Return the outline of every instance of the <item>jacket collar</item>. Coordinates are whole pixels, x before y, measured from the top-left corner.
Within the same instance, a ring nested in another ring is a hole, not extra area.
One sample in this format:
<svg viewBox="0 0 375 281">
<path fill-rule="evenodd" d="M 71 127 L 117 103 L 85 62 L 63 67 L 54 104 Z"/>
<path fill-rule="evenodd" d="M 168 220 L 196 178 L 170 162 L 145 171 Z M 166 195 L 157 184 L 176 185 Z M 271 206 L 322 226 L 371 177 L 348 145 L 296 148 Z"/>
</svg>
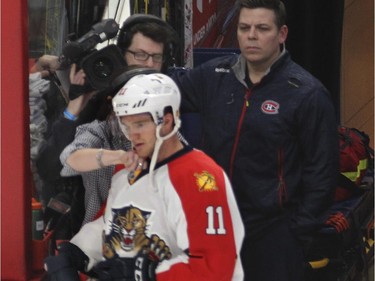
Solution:
<svg viewBox="0 0 375 281">
<path fill-rule="evenodd" d="M 237 61 L 233 66 L 232 68 L 237 79 L 245 86 L 247 86 L 245 80 L 245 76 L 247 73 L 246 68 L 247 70 L 246 59 L 241 53 L 238 57 Z M 282 50 L 279 56 L 266 72 L 265 76 L 269 74 L 272 70 L 276 68 L 289 58 L 289 53 L 286 49 L 284 45 L 283 44 L 282 49 Z"/>
</svg>

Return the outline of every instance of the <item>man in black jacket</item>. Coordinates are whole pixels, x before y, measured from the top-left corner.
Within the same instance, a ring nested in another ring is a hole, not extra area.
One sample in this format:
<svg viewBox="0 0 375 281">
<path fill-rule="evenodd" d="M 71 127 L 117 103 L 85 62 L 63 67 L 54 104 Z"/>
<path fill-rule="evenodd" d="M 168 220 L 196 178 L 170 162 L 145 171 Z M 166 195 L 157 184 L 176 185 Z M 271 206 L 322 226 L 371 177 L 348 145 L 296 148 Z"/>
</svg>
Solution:
<svg viewBox="0 0 375 281">
<path fill-rule="evenodd" d="M 175 79 L 182 93 L 182 112 L 200 112 L 203 129 L 201 148 L 224 168 L 231 180 L 245 227 L 245 238 L 241 254 L 246 281 L 304 281 L 304 251 L 321 224 L 319 218 L 331 203 L 338 173 L 338 146 L 336 114 L 328 92 L 318 80 L 292 60 L 284 45 L 288 32 L 285 22 L 286 13 L 283 3 L 278 0 L 237 0 L 239 15 L 237 30 L 237 36 L 241 53 L 218 58 L 201 65 L 190 71 L 176 74 Z"/>
</svg>

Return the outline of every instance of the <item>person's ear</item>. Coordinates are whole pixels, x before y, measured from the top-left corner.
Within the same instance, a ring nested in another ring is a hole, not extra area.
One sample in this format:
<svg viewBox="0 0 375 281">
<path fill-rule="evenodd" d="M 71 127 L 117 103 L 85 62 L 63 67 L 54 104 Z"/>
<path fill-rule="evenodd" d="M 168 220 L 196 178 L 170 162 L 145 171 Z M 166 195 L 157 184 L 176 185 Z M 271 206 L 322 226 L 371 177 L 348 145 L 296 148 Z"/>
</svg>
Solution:
<svg viewBox="0 0 375 281">
<path fill-rule="evenodd" d="M 280 28 L 279 33 L 279 44 L 284 44 L 287 38 L 288 32 L 288 27 L 285 25 L 284 25 Z"/>
<path fill-rule="evenodd" d="M 163 122 L 167 125 L 172 127 L 173 125 L 173 115 L 170 113 L 166 113 L 168 114 L 165 114 Z"/>
<path fill-rule="evenodd" d="M 172 114 L 170 113 L 166 113 L 163 118 L 163 126 L 162 124 L 163 131 L 166 135 L 167 134 L 173 130 L 174 123 L 174 119 Z"/>
</svg>

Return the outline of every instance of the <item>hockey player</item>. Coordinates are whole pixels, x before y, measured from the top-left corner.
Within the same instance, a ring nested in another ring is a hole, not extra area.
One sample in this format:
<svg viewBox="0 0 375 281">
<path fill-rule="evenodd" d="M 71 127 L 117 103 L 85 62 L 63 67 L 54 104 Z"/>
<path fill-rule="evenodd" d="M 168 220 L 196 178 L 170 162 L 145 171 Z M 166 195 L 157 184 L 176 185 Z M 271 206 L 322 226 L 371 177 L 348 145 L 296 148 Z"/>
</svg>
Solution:
<svg viewBox="0 0 375 281">
<path fill-rule="evenodd" d="M 243 272 L 239 256 L 244 233 L 243 226 L 229 180 L 221 167 L 204 153 L 183 143 L 176 134 L 180 126 L 179 109 L 181 99 L 179 89 L 171 78 L 163 74 L 137 75 L 125 84 L 113 99 L 113 107 L 125 136 L 133 143 L 133 153 L 124 153 L 123 164 L 116 167 L 104 215 L 98 219 L 85 225 L 71 241 L 60 246 L 60 255 L 46 259 L 46 267 L 53 280 L 79 280 L 77 271 L 94 272 L 100 280 L 167 280 L 192 281 L 243 280 Z"/>
</svg>

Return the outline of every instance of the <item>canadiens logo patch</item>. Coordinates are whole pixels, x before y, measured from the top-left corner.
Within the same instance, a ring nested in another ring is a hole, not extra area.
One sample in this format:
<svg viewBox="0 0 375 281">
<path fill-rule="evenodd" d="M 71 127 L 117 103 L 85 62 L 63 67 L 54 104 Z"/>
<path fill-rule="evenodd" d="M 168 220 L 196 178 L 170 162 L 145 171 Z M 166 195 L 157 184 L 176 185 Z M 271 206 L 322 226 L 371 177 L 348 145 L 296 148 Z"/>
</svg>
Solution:
<svg viewBox="0 0 375 281">
<path fill-rule="evenodd" d="M 203 173 L 195 173 L 194 176 L 196 177 L 196 181 L 198 188 L 199 192 L 217 191 L 218 189 L 214 176 L 206 171 L 201 172 Z"/>
<path fill-rule="evenodd" d="M 276 102 L 271 100 L 266 100 L 268 101 L 263 102 L 261 108 L 262 112 L 266 114 L 278 114 L 279 112 L 279 107 L 280 107 L 279 103 Z"/>
</svg>

